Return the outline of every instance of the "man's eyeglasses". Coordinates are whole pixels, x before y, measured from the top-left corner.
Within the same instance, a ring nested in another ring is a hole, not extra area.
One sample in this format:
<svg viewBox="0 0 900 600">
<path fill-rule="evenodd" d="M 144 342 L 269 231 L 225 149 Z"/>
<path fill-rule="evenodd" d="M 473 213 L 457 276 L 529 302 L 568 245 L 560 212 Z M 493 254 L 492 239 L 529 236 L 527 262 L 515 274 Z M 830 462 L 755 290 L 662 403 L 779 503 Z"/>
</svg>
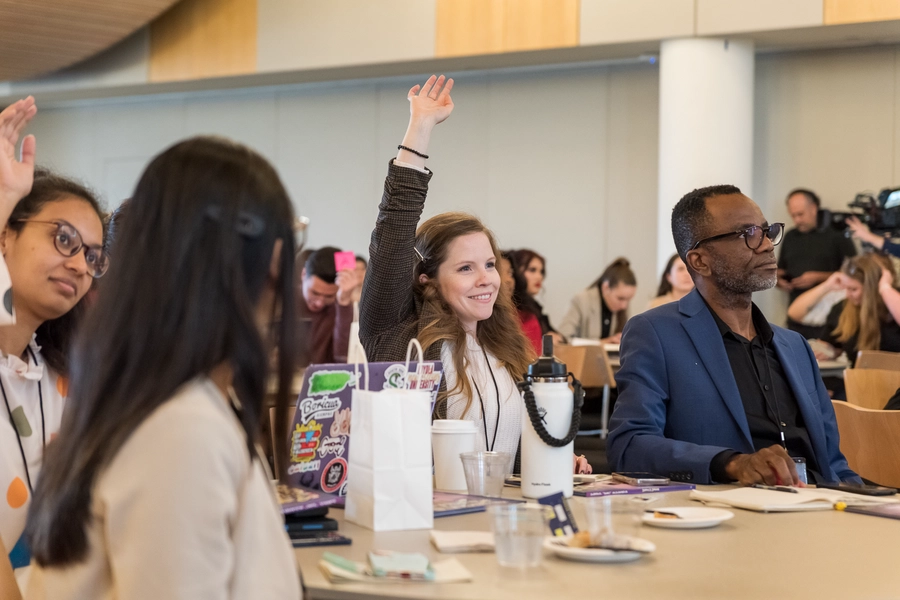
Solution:
<svg viewBox="0 0 900 600">
<path fill-rule="evenodd" d="M 784 223 L 773 223 L 766 227 L 758 226 L 754 225 L 747 228 L 717 235 L 703 239 L 697 242 L 692 246 L 691 250 L 695 250 L 703 243 L 735 236 L 739 236 L 743 238 L 748 248 L 752 250 L 757 250 L 762 244 L 764 237 L 767 237 L 775 247 L 782 241 L 784 230 Z"/>
<path fill-rule="evenodd" d="M 55 227 L 54 244 L 57 251 L 65 257 L 72 257 L 84 249 L 87 271 L 94 278 L 101 278 L 107 270 L 109 265 L 109 258 L 102 248 L 85 245 L 79 232 L 70 224 L 64 221 L 46 221 L 21 219 L 16 221 L 22 223 L 33 223 L 51 225 Z"/>
</svg>

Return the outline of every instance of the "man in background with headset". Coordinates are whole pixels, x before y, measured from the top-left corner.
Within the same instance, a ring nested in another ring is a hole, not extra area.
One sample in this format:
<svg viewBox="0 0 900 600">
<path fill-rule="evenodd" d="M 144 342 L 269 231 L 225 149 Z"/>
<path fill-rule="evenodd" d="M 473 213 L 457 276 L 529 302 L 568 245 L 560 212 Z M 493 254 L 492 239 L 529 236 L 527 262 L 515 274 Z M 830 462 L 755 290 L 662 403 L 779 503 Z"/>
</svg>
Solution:
<svg viewBox="0 0 900 600">
<path fill-rule="evenodd" d="M 812 351 L 800 334 L 770 325 L 751 299 L 752 293 L 775 287 L 778 276 L 774 247 L 782 240 L 784 224 L 768 224 L 758 206 L 735 187 L 725 185 L 697 189 L 682 198 L 672 212 L 672 231 L 678 253 L 689 268 L 696 289 L 680 300 L 631 318 L 622 334 L 621 369 L 616 376 L 620 394 L 611 420 L 608 447 L 610 464 L 614 471 L 644 471 L 698 484 L 737 482 L 742 484 L 801 485 L 802 473 L 808 469 L 809 483 L 846 481 L 861 482 L 839 450 L 839 437 L 832 405 L 823 384 Z"/>
</svg>

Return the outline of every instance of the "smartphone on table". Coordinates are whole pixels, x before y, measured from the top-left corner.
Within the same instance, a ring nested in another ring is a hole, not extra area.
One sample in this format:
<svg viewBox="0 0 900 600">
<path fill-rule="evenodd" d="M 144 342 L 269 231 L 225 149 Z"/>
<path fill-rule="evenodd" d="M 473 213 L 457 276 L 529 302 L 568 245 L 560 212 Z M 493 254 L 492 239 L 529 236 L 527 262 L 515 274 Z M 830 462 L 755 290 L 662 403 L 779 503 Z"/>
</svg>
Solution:
<svg viewBox="0 0 900 600">
<path fill-rule="evenodd" d="M 663 486 L 670 484 L 670 479 L 662 476 L 646 472 L 614 472 L 612 475 L 613 480 L 637 486 Z"/>
</svg>

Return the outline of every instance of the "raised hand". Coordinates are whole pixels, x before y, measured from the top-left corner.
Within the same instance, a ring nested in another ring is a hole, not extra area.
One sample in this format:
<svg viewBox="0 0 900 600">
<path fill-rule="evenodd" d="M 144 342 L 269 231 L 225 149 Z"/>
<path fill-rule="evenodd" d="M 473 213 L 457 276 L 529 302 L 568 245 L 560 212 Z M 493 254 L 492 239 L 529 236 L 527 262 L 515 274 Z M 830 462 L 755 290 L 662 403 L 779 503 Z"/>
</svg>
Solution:
<svg viewBox="0 0 900 600">
<path fill-rule="evenodd" d="M 453 103 L 450 93 L 454 83 L 453 79 L 446 79 L 444 75 L 437 77 L 433 75 L 422 85 L 415 85 L 409 90 L 408 97 L 410 104 L 411 119 L 433 126 L 444 121 L 449 116 L 453 109 Z"/>
<path fill-rule="evenodd" d="M 421 168 L 425 166 L 425 156 L 429 145 L 431 133 L 435 125 L 444 121 L 451 113 L 454 106 L 450 93 L 454 82 L 442 75 L 438 77 L 433 75 L 422 85 L 413 86 L 409 91 L 407 97 L 410 104 L 410 121 L 402 145 L 415 151 L 413 152 L 400 148 L 397 157 L 399 161 Z"/>
<path fill-rule="evenodd" d="M 29 96 L 10 105 L 0 113 L 0 209 L 5 221 L 18 201 L 30 192 L 33 181 L 36 141 L 31 134 L 23 139 L 21 151 L 21 160 L 17 160 L 16 149 L 21 133 L 37 112 L 33 97 Z"/>
<path fill-rule="evenodd" d="M 337 273 L 335 282 L 338 286 L 337 299 L 338 303 L 343 306 L 347 306 L 352 303 L 354 293 L 361 283 L 361 279 L 358 273 L 354 270 L 344 270 Z"/>
</svg>

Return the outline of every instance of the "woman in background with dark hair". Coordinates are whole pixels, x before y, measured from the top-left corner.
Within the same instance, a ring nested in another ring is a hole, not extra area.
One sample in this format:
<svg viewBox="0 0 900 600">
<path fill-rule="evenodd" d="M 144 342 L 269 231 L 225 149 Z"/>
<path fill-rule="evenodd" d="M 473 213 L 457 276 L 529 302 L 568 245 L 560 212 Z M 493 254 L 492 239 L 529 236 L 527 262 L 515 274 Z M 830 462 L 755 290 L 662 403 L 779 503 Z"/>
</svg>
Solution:
<svg viewBox="0 0 900 600">
<path fill-rule="evenodd" d="M 0 215 L 0 247 L 3 257 L 0 279 L 7 282 L 0 291 L 2 301 L 0 336 L 0 470 L 0 490 L 7 502 L 0 502 L 0 540 L 9 553 L 9 558 L 23 592 L 27 586 L 30 557 L 24 534 L 28 509 L 44 463 L 45 449 L 59 429 L 66 401 L 70 342 L 83 313 L 84 299 L 93 279 L 103 275 L 108 261 L 103 250 L 103 214 L 94 195 L 80 184 L 42 170 L 34 172 L 34 137 L 28 136 L 22 143 L 22 162 L 14 160 L 18 136 L 37 111 L 31 98 L 12 104 L 0 114 Z"/>
<path fill-rule="evenodd" d="M 559 328 L 561 333 L 569 339 L 576 338 L 600 339 L 603 343 L 618 343 L 627 318 L 627 312 L 630 302 L 636 291 L 636 278 L 627 259 L 620 257 L 607 266 L 599 278 L 586 289 L 578 293 L 573 299 L 568 312 Z"/>
<path fill-rule="evenodd" d="M 544 257 L 533 250 L 524 248 L 509 251 L 509 255 L 516 266 L 515 272 L 524 279 L 525 289 L 515 298 L 517 307 L 521 311 L 525 311 L 526 315 L 533 315 L 537 318 L 541 331 L 541 335 L 552 334 L 555 343 L 559 343 L 565 340 L 551 324 L 548 316 L 544 313 L 543 308 L 536 298 L 543 289 L 543 281 L 546 275 L 546 261 Z M 539 355 L 542 349 L 540 344 L 536 348 Z"/>
<path fill-rule="evenodd" d="M 266 160 L 248 148 L 218 138 L 192 138 L 170 148 L 152 160 L 139 181 L 115 244 L 115 251 L 129 258 L 114 265 L 75 345 L 71 386 L 72 406 L 65 413 L 59 437 L 50 448 L 29 517 L 28 538 L 35 560 L 31 597 L 43 599 L 110 598 L 186 600 L 199 598 L 296 600 L 300 595 L 299 574 L 270 483 L 271 476 L 256 449 L 265 407 L 269 349 L 277 339 L 278 365 L 275 430 L 286 430 L 285 414 L 293 373 L 294 342 L 293 263 L 295 254 L 291 203 L 277 173 Z M 280 309 L 280 330 L 273 332 L 269 323 Z M 286 455 L 285 438 L 277 438 L 275 452 Z"/>
<path fill-rule="evenodd" d="M 648 308 L 651 309 L 670 302 L 678 301 L 692 291 L 694 286 L 693 281 L 687 268 L 677 253 L 671 256 L 666 265 L 661 278 L 656 297 L 650 301 Z"/>
</svg>

